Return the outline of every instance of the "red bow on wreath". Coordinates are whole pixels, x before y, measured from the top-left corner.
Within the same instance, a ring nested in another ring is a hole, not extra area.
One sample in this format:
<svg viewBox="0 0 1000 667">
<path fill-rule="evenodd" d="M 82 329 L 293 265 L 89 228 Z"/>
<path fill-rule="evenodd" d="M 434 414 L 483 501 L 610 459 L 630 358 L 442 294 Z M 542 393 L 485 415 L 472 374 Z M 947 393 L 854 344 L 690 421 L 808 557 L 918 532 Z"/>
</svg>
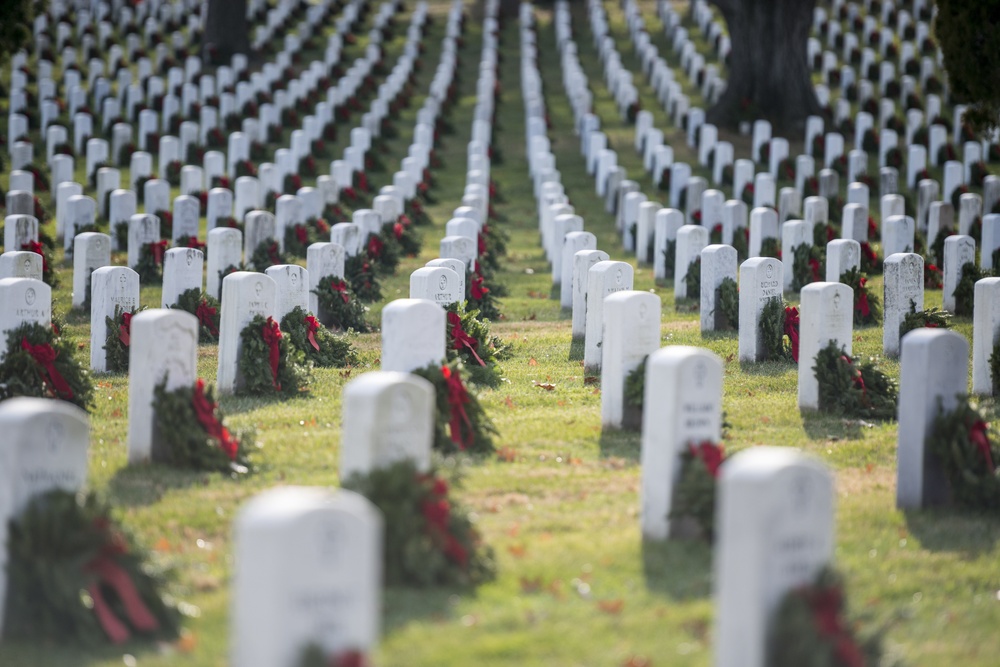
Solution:
<svg viewBox="0 0 1000 667">
<path fill-rule="evenodd" d="M 479 342 L 478 340 L 468 334 L 462 327 L 461 317 L 456 313 L 449 311 L 447 315 L 448 326 L 451 328 L 451 336 L 454 349 L 460 350 L 463 346 L 468 349 L 481 366 L 487 366 L 476 352 Z"/>
<path fill-rule="evenodd" d="M 204 391 L 205 383 L 203 379 L 199 378 L 195 385 L 192 402 L 196 418 L 208 435 L 219 442 L 220 446 L 230 460 L 235 460 L 238 452 L 239 442 L 233 438 L 228 430 L 215 415 L 219 403 L 209 401 Z"/>
<path fill-rule="evenodd" d="M 27 351 L 34 361 L 43 368 L 50 384 L 58 398 L 70 400 L 75 396 L 72 389 L 54 366 L 54 362 L 58 355 L 52 346 L 46 343 L 35 345 L 31 344 L 26 337 L 22 339 L 21 350 Z"/>
<path fill-rule="evenodd" d="M 785 317 L 783 333 L 788 336 L 790 341 L 793 360 L 797 362 L 799 355 L 799 312 L 797 308 L 793 307 L 785 307 Z"/>
<path fill-rule="evenodd" d="M 113 644 L 122 644 L 130 638 L 129 627 L 117 617 L 104 596 L 103 587 L 111 588 L 116 594 L 132 627 L 141 632 L 155 632 L 159 627 L 159 623 L 146 606 L 127 572 L 116 561 L 116 557 L 126 553 L 126 547 L 123 539 L 118 533 L 112 533 L 106 521 L 95 521 L 95 527 L 106 534 L 106 542 L 97 555 L 83 567 L 85 571 L 96 578 L 86 587 L 93 603 L 93 610 L 98 622 Z"/>
<path fill-rule="evenodd" d="M 346 305 L 349 301 L 349 297 L 346 282 L 342 280 L 334 280 L 331 284 L 332 289 L 340 294 L 343 301 Z"/>
<path fill-rule="evenodd" d="M 316 318 L 312 315 L 306 315 L 305 320 L 307 327 L 307 338 L 309 342 L 316 351 L 320 351 L 320 347 L 315 337 L 315 333 L 319 330 L 320 324 Z"/>
<path fill-rule="evenodd" d="M 987 468 L 992 475 L 995 470 L 994 463 L 992 459 L 991 450 L 988 434 L 989 425 L 985 422 L 981 420 L 976 420 L 969 429 L 969 440 L 982 455 L 986 464 Z"/>
<path fill-rule="evenodd" d="M 813 614 L 813 619 L 819 634 L 833 644 L 835 652 L 841 663 L 847 667 L 865 667 L 864 655 L 854 640 L 841 615 L 842 603 L 842 594 L 839 588 L 833 587 L 828 587 L 805 593 L 806 600 Z"/>
<path fill-rule="evenodd" d="M 474 273 L 471 278 L 470 287 L 471 296 L 475 300 L 480 300 L 491 290 L 484 286 L 484 277 L 477 273 Z"/>
<path fill-rule="evenodd" d="M 373 259 L 379 258 L 383 252 L 384 244 L 378 236 L 370 235 L 367 247 L 367 254 Z"/>
<path fill-rule="evenodd" d="M 119 339 L 122 344 L 127 347 L 130 346 L 130 334 L 131 320 L 133 316 L 132 313 L 126 312 L 122 312 L 122 322 L 119 327 Z"/>
<path fill-rule="evenodd" d="M 868 318 L 871 312 L 866 286 L 867 279 L 861 276 L 859 284 L 857 303 L 857 308 L 862 316 L 862 317 Z"/>
<path fill-rule="evenodd" d="M 478 234 L 477 241 L 478 239 L 477 249 L 478 255 L 481 256 L 485 255 L 487 253 L 487 249 L 486 234 L 488 233 L 488 229 L 485 226 L 482 231 Z"/>
<path fill-rule="evenodd" d="M 147 245 L 156 265 L 160 267 L 163 263 L 163 259 L 168 243 L 165 239 L 159 241 L 147 243 Z"/>
<path fill-rule="evenodd" d="M 717 445 L 710 441 L 705 441 L 696 445 L 694 444 L 689 445 L 689 451 L 692 456 L 703 463 L 706 469 L 713 478 L 717 478 L 719 473 L 719 469 L 724 459 L 724 450 L 722 445 Z"/>
<path fill-rule="evenodd" d="M 294 231 L 297 241 L 302 244 L 307 244 L 308 240 L 308 232 L 305 225 L 301 224 L 294 225 Z"/>
<path fill-rule="evenodd" d="M 454 373 L 446 365 L 441 368 L 448 392 L 447 401 L 451 411 L 451 416 L 449 427 L 452 441 L 463 451 L 473 444 L 473 436 L 471 423 L 464 406 L 469 403 L 470 399 L 458 373 Z"/>
<path fill-rule="evenodd" d="M 283 335 L 278 324 L 272 317 L 268 317 L 267 321 L 262 328 L 262 336 L 264 343 L 269 347 L 269 361 L 272 377 L 273 386 L 276 391 L 281 391 L 281 386 L 278 380 L 278 376 L 280 359 L 280 347 L 279 343 Z"/>
<path fill-rule="evenodd" d="M 401 241 L 404 233 L 404 225 L 399 222 L 393 224 L 393 234 L 396 240 Z"/>
<path fill-rule="evenodd" d="M 187 247 L 192 249 L 203 250 L 207 247 L 207 244 L 200 242 L 196 236 L 190 236 L 187 241 Z"/>
<path fill-rule="evenodd" d="M 203 298 L 198 305 L 195 314 L 200 324 L 206 328 L 212 336 L 218 336 L 219 332 L 217 327 L 215 326 L 214 319 L 219 310 L 209 305 Z"/>
</svg>

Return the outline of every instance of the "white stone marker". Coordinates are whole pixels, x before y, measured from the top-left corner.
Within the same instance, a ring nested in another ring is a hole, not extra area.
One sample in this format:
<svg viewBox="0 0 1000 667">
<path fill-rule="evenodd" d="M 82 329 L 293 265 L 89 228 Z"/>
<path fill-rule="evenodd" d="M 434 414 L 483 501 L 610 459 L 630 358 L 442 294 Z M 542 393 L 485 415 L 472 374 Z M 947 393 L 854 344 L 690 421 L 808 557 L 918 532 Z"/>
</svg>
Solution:
<svg viewBox="0 0 1000 667">
<path fill-rule="evenodd" d="M 139 307 L 140 282 L 139 275 L 129 267 L 111 266 L 103 266 L 93 271 L 90 278 L 91 298 L 90 367 L 92 371 L 102 373 L 108 371 L 105 346 L 107 334 L 106 318 L 114 318 L 116 307 L 125 312 L 131 312 Z"/>
<path fill-rule="evenodd" d="M 971 236 L 953 235 L 946 238 L 944 242 L 943 291 L 943 309 L 954 313 L 956 308 L 955 290 L 961 278 L 962 271 L 965 264 L 975 262 L 975 241 Z"/>
<path fill-rule="evenodd" d="M 580 231 L 574 231 L 566 234 L 562 244 L 560 268 L 561 274 L 559 283 L 560 287 L 560 306 L 564 309 L 572 308 L 573 302 L 573 288 L 574 258 L 577 252 L 585 250 L 596 250 L 597 244 L 596 236 L 590 232 Z"/>
<path fill-rule="evenodd" d="M 13 250 L 0 254 L 0 279 L 7 278 L 30 278 L 42 280 L 43 272 L 42 256 L 34 252 L 28 251 Z"/>
<path fill-rule="evenodd" d="M 1000 339 L 1000 277 L 989 277 L 977 281 L 975 285 L 974 302 L 972 386 L 973 393 L 981 395 L 993 395 L 993 380 L 989 361 L 995 346 Z"/>
<path fill-rule="evenodd" d="M 811 583 L 820 570 L 832 559 L 834 547 L 834 487 L 832 475 L 820 462 L 792 448 L 755 447 L 735 455 L 722 466 L 718 487 L 716 518 L 717 540 L 714 563 L 716 594 L 715 667 L 766 667 L 766 640 L 769 621 L 786 593 L 793 589 Z"/>
<path fill-rule="evenodd" d="M 954 331 L 942 329 L 921 328 L 905 334 L 901 346 L 897 451 L 897 485 L 896 506 L 901 509 L 917 509 L 946 503 L 948 496 L 948 486 L 943 471 L 925 449 L 926 438 L 940 409 L 947 411 L 953 410 L 957 403 L 957 395 L 967 393 L 969 344 L 964 336 Z"/>
<path fill-rule="evenodd" d="M 584 340 L 587 323 L 587 291 L 589 287 L 589 269 L 599 262 L 608 261 L 610 257 L 605 251 L 596 250 L 582 250 L 574 254 L 573 263 L 572 292 L 572 340 Z"/>
<path fill-rule="evenodd" d="M 309 279 L 309 306 L 308 310 L 320 317 L 318 297 L 314 292 L 323 280 L 333 276 L 342 278 L 344 274 L 345 251 L 343 246 L 333 242 L 318 242 L 310 245 L 307 249 L 307 268 Z"/>
<path fill-rule="evenodd" d="M 563 214 L 555 217 L 552 222 L 552 238 L 551 242 L 552 250 L 550 259 L 551 263 L 551 276 L 554 285 L 560 285 L 563 274 L 563 262 L 566 237 L 570 234 L 583 234 L 584 222 L 583 217 L 573 214 Z M 640 227 L 642 223 L 642 206 L 649 202 L 644 202 L 640 207 Z"/>
<path fill-rule="evenodd" d="M 410 373 L 376 371 L 366 373 L 349 382 L 343 389 L 342 428 L 340 463 L 340 478 L 343 482 L 356 473 L 366 473 L 406 460 L 412 461 L 419 472 L 425 472 L 430 469 L 433 438 L 436 394 L 433 385 L 425 379 Z"/>
<path fill-rule="evenodd" d="M 242 349 L 241 332 L 255 316 L 274 317 L 276 304 L 276 286 L 273 279 L 262 273 L 238 271 L 223 278 L 218 356 L 217 389 L 220 394 L 232 394 L 241 388 L 243 383 L 243 375 L 239 368 L 239 360 Z"/>
<path fill-rule="evenodd" d="M 460 236 L 444 236 L 440 242 L 439 247 L 439 255 L 443 258 L 452 258 L 462 260 L 471 271 L 476 270 L 478 258 L 478 247 L 477 242 L 469 238 Z"/>
<path fill-rule="evenodd" d="M 626 262 L 610 261 L 599 261 L 591 266 L 587 275 L 585 340 L 584 359 L 585 373 L 594 374 L 600 372 L 602 357 L 602 345 L 604 329 L 604 306 L 605 298 L 613 293 L 633 290 L 634 268 Z"/>
<path fill-rule="evenodd" d="M 90 435 L 88 417 L 85 411 L 67 402 L 41 398 L 16 397 L 0 402 L 0 431 L 3 435 L 0 447 L 0 527 L 0 600 L 7 600 L 7 554 L 8 528 L 10 520 L 20 515 L 35 496 L 58 489 L 70 492 L 81 491 L 86 484 Z M 0 603 L 0 633 L 3 629 L 4 604 Z"/>
<path fill-rule="evenodd" d="M 35 323 L 48 327 L 51 323 L 51 288 L 45 282 L 28 278 L 5 278 L 0 281 L 0 340 L 0 362 L 2 362 L 7 350 L 7 333 L 26 323 Z"/>
<path fill-rule="evenodd" d="M 741 362 L 755 362 L 763 359 L 765 350 L 759 330 L 760 316 L 763 309 L 770 300 L 783 298 L 783 265 L 781 261 L 773 258 L 756 257 L 747 260 L 740 266 L 739 331 L 739 358 Z"/>
<path fill-rule="evenodd" d="M 163 270 L 163 288 L 161 294 L 161 308 L 175 307 L 181 294 L 190 289 L 196 289 L 201 293 L 204 261 L 204 255 L 201 250 L 190 248 L 173 248 L 167 250 L 164 255 Z"/>
<path fill-rule="evenodd" d="M 128 460 L 131 465 L 155 459 L 155 445 L 153 400 L 155 387 L 165 380 L 168 391 L 193 385 L 197 378 L 197 355 L 199 324 L 196 316 L 181 310 L 154 309 L 135 314 L 131 322 L 131 340 L 129 348 L 129 365 L 130 371 L 128 421 Z"/>
<path fill-rule="evenodd" d="M 397 299 L 386 305 L 382 312 L 382 342 L 381 369 L 385 371 L 411 372 L 432 365 L 439 365 L 444 362 L 446 355 L 446 311 L 440 306 L 425 299 Z"/>
<path fill-rule="evenodd" d="M 798 404 L 800 409 L 819 409 L 819 395 L 818 382 L 813 369 L 817 354 L 832 341 L 844 349 L 847 355 L 851 355 L 853 326 L 853 290 L 847 285 L 830 282 L 818 282 L 804 286 L 801 292 L 799 351 L 798 368 Z"/>
<path fill-rule="evenodd" d="M 134 268 L 138 265 L 141 258 L 142 250 L 145 245 L 160 240 L 160 221 L 157 216 L 149 214 L 135 214 L 129 220 L 128 235 L 127 262 L 129 267 Z"/>
<path fill-rule="evenodd" d="M 713 244 L 705 247 L 700 254 L 701 261 L 700 302 L 700 324 L 702 332 L 713 331 L 717 328 L 721 312 L 717 312 L 717 293 L 723 281 L 728 277 L 736 282 L 737 276 L 738 256 L 735 248 L 729 245 Z"/>
<path fill-rule="evenodd" d="M 187 195 L 181 195 L 174 199 L 173 212 L 172 243 L 176 244 L 179 239 L 184 236 L 195 238 L 199 237 L 200 217 L 200 204 L 197 198 Z"/>
<path fill-rule="evenodd" d="M 643 410 L 641 457 L 642 482 L 641 501 L 641 524 L 643 536 L 648 539 L 663 540 L 669 538 L 673 487 L 681 473 L 681 456 L 689 445 L 707 441 L 721 443 L 723 361 L 718 356 L 704 348 L 671 345 L 653 352 L 647 361 L 644 391 L 644 405 L 651 408 Z"/>
<path fill-rule="evenodd" d="M 4 248 L 7 252 L 25 250 L 25 246 L 32 242 L 39 242 L 39 220 L 31 215 L 22 214 L 6 215 L 4 222 Z"/>
<path fill-rule="evenodd" d="M 694 298 L 701 295 L 688 295 L 685 280 L 691 263 L 700 256 L 701 251 L 709 244 L 709 229 L 698 225 L 684 225 L 678 230 L 674 271 L 674 295 L 676 299 Z"/>
<path fill-rule="evenodd" d="M 993 270 L 996 268 L 993 256 L 995 251 L 1000 248 L 1000 215 L 996 214 L 988 214 L 983 216 L 982 225 L 982 242 L 980 248 L 980 267 L 985 270 Z"/>
<path fill-rule="evenodd" d="M 244 244 L 244 253 L 247 263 L 249 263 L 255 251 L 260 244 L 266 241 L 272 241 L 277 242 L 276 235 L 276 220 L 274 215 L 269 212 L 256 210 L 247 214 L 245 219 Z"/>
<path fill-rule="evenodd" d="M 111 264 L 111 236 L 95 232 L 86 232 L 76 236 L 74 240 L 73 265 L 73 283 L 72 304 L 73 308 L 82 308 L 87 298 L 91 272 L 96 269 Z"/>
<path fill-rule="evenodd" d="M 912 253 L 900 253 L 888 256 L 884 262 L 883 337 L 883 351 L 886 357 L 897 358 L 900 350 L 900 326 L 908 313 L 924 311 L 923 271 L 925 263 L 920 255 Z"/>
<path fill-rule="evenodd" d="M 274 319 L 280 323 L 283 318 L 296 307 L 301 307 L 304 311 L 309 312 L 309 290 L 310 279 L 307 269 L 297 265 L 277 265 L 267 268 L 264 273 L 275 281 L 276 289 L 276 304 L 274 310 Z"/>
<path fill-rule="evenodd" d="M 294 667 L 307 646 L 315 643 L 328 655 L 353 650 L 371 654 L 378 640 L 381 609 L 383 522 L 381 514 L 367 499 L 353 492 L 323 488 L 280 487 L 258 494 L 241 509 L 234 525 L 234 565 L 231 608 L 232 621 L 230 658 L 232 667 Z"/>
<path fill-rule="evenodd" d="M 826 244 L 826 282 L 838 282 L 842 274 L 852 269 L 860 269 L 860 243 L 851 239 L 837 239 Z"/>
<path fill-rule="evenodd" d="M 781 256 L 788 261 L 789 269 L 784 275 L 784 290 L 792 293 L 794 282 L 794 273 L 792 269 L 794 262 L 795 250 L 802 245 L 812 246 L 814 238 L 812 225 L 802 220 L 793 220 L 784 222 L 781 228 Z"/>
<path fill-rule="evenodd" d="M 660 328 L 661 298 L 648 292 L 624 291 L 609 295 L 603 302 L 605 313 L 601 354 L 601 415 L 604 428 L 619 429 L 624 425 L 624 394 L 626 378 L 647 356 L 660 347 Z"/>
<path fill-rule="evenodd" d="M 207 243 L 206 293 L 218 300 L 221 296 L 222 273 L 231 266 L 239 267 L 242 263 L 243 239 L 240 229 L 225 227 L 209 229 Z"/>
<path fill-rule="evenodd" d="M 655 227 L 654 238 L 654 279 L 659 281 L 673 279 L 673 270 L 667 271 L 667 255 L 669 242 L 676 242 L 670 260 L 675 262 L 677 232 L 684 224 L 684 213 L 674 208 L 662 208 L 657 213 L 654 222 Z"/>
<path fill-rule="evenodd" d="M 915 222 L 912 217 L 900 215 L 894 215 L 883 219 L 882 229 L 883 237 L 883 250 L 886 256 L 899 253 L 910 253 L 914 250 L 915 228 Z"/>
<path fill-rule="evenodd" d="M 767 207 L 759 207 L 752 210 L 750 214 L 750 236 L 748 245 L 749 257 L 761 257 L 761 252 L 764 241 L 769 238 L 779 239 L 779 221 L 777 213 L 774 209 Z"/>
<path fill-rule="evenodd" d="M 464 294 L 460 290 L 460 282 L 459 275 L 450 268 L 438 267 L 420 267 L 410 274 L 409 299 L 426 299 L 444 307 L 464 300 Z"/>
</svg>

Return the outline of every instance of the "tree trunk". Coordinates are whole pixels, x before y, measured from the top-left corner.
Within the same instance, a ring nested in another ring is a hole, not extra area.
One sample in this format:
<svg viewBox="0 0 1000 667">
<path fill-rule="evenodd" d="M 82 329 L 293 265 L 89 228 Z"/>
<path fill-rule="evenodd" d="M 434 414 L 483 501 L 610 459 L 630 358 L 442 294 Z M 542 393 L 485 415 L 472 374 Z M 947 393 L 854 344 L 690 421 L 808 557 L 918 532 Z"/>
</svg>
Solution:
<svg viewBox="0 0 1000 667">
<path fill-rule="evenodd" d="M 707 114 L 708 123 L 734 128 L 742 121 L 759 118 L 770 121 L 776 131 L 789 132 L 803 126 L 807 116 L 822 113 L 811 79 L 811 68 L 807 56 L 807 41 L 817 0 L 712 0 L 720 9 L 727 22 L 732 48 L 729 58 L 727 88 L 717 103 Z"/>
<path fill-rule="evenodd" d="M 208 0 L 203 37 L 203 56 L 213 64 L 228 64 L 232 56 L 237 53 L 248 54 L 250 50 L 249 37 L 249 24 L 247 20 L 247 0 Z"/>
</svg>

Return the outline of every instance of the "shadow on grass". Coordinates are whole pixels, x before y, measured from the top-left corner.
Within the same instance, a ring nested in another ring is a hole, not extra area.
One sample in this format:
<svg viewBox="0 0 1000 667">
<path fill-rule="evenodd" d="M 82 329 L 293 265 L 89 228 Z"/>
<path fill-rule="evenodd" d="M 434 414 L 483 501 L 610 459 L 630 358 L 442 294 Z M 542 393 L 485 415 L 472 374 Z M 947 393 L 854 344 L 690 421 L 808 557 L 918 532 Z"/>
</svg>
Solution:
<svg viewBox="0 0 1000 667">
<path fill-rule="evenodd" d="M 795 363 L 770 361 L 762 362 L 754 362 L 740 361 L 739 363 L 741 372 L 754 376 L 770 376 L 775 377 L 782 376 L 790 370 L 794 370 L 796 367 Z"/>
<path fill-rule="evenodd" d="M 862 438 L 861 420 L 846 419 L 840 416 L 826 414 L 813 410 L 808 410 L 801 413 L 804 429 L 808 437 L 812 440 L 828 440 L 832 439 L 853 440 L 858 440 Z"/>
<path fill-rule="evenodd" d="M 712 340 L 738 340 L 738 331 L 733 329 L 724 329 L 726 330 L 706 331 L 701 332 L 702 339 L 707 341 Z"/>
<path fill-rule="evenodd" d="M 921 547 L 933 551 L 962 553 L 966 558 L 977 558 L 994 550 L 996 544 L 1000 539 L 1000 519 L 985 513 L 975 513 L 957 508 L 935 508 L 920 510 L 906 510 L 905 514 L 907 526 L 910 532 L 919 539 Z"/>
<path fill-rule="evenodd" d="M 711 596 L 712 545 L 702 540 L 669 540 L 660 542 L 643 540 L 642 547 L 643 568 L 647 589 L 680 600 Z"/>
<path fill-rule="evenodd" d="M 453 605 L 449 601 L 452 596 L 475 596 L 475 589 L 458 588 L 412 588 L 394 586 L 386 588 L 384 595 L 384 633 L 388 635 L 397 630 L 401 630 L 414 621 L 428 620 L 434 622 L 442 622 L 451 618 Z"/>
<path fill-rule="evenodd" d="M 183 489 L 196 485 L 207 483 L 209 477 L 212 473 L 179 469 L 159 464 L 150 464 L 146 465 L 131 465 L 121 468 L 111 479 L 109 485 L 109 494 L 115 505 L 124 505 L 132 507 L 148 506 L 158 502 L 167 492 L 177 489 Z"/>
<path fill-rule="evenodd" d="M 636 430 L 620 429 L 610 429 L 604 428 L 602 432 L 599 441 L 600 452 L 602 457 L 620 457 L 637 463 L 640 458 L 640 432 Z"/>
<path fill-rule="evenodd" d="M 573 361 L 581 360 L 584 358 L 585 348 L 585 340 L 582 338 L 573 338 L 570 346 L 568 360 Z"/>
<path fill-rule="evenodd" d="M 274 404 L 283 404 L 293 400 L 307 399 L 312 395 L 306 390 L 293 397 L 288 396 L 282 393 L 273 393 L 266 395 L 256 395 L 252 396 L 242 395 L 227 395 L 220 397 L 220 404 L 227 416 L 245 413 Z"/>
</svg>

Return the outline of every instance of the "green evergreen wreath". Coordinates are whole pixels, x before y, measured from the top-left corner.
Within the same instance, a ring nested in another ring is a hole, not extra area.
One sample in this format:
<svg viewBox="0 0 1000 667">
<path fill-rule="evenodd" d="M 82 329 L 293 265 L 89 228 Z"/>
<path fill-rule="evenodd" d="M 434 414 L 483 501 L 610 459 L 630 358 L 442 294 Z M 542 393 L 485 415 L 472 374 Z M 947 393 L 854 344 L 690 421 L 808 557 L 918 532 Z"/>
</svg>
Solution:
<svg viewBox="0 0 1000 667">
<path fill-rule="evenodd" d="M 700 530 L 701 536 L 710 541 L 714 539 L 717 483 L 719 468 L 725 460 L 724 449 L 721 444 L 706 441 L 699 443 L 690 443 L 681 454 L 681 473 L 674 489 L 670 515 L 671 520 L 675 522 L 691 519 L 695 522 Z"/>
<path fill-rule="evenodd" d="M 216 471 L 243 474 L 251 470 L 248 455 L 253 446 L 253 432 L 244 432 L 234 435 L 223 425 L 224 416 L 214 398 L 212 388 L 199 378 L 194 385 L 167 391 L 165 379 L 154 388 L 154 441 L 152 451 L 152 460 L 180 468 L 203 471 Z"/>
<path fill-rule="evenodd" d="M 793 248 L 793 261 L 792 270 L 793 274 L 792 287 L 793 291 L 799 292 L 807 284 L 823 280 L 823 259 L 821 247 L 803 243 Z"/>
<path fill-rule="evenodd" d="M 509 240 L 509 233 L 499 226 L 484 225 L 478 236 L 478 261 L 488 273 L 494 273 L 500 270 L 500 261 L 507 253 L 507 244 Z"/>
<path fill-rule="evenodd" d="M 380 236 L 383 243 L 397 245 L 399 255 L 411 257 L 419 254 L 422 246 L 422 240 L 420 235 L 417 231 L 415 225 L 406 214 L 399 216 L 397 221 L 384 224 Z"/>
<path fill-rule="evenodd" d="M 716 330 L 739 330 L 739 291 L 736 281 L 729 277 L 725 277 L 716 291 L 716 302 L 715 318 Z"/>
<path fill-rule="evenodd" d="M 8 615 L 3 636 L 42 643 L 78 643 L 93 646 L 127 641 L 133 633 L 145 639 L 172 639 L 178 636 L 180 615 L 160 596 L 165 576 L 148 564 L 144 553 L 132 546 L 131 541 L 112 520 L 109 509 L 92 494 L 84 496 L 60 490 L 53 490 L 35 497 L 20 516 L 10 522 L 7 608 L 19 611 Z M 141 609 L 122 603 L 120 579 L 128 579 L 139 600 Z"/>
<path fill-rule="evenodd" d="M 738 262 L 741 263 L 749 257 L 749 228 L 735 228 L 733 235 L 733 240 L 732 245 L 737 251 Z"/>
<path fill-rule="evenodd" d="M 303 652 L 296 667 L 371 667 L 371 663 L 365 653 L 359 650 L 349 650 L 330 655 L 322 648 L 314 644 L 310 644 Z"/>
<path fill-rule="evenodd" d="M 316 289 L 312 290 L 317 296 L 320 321 L 326 326 L 334 330 L 366 333 L 372 330 L 365 317 L 367 309 L 354 293 L 352 287 L 342 278 L 331 275 L 320 279 Z"/>
<path fill-rule="evenodd" d="M 496 286 L 488 284 L 486 278 L 478 271 L 467 272 L 466 283 L 466 308 L 477 310 L 482 318 L 493 321 L 501 318 L 497 300 Z"/>
<path fill-rule="evenodd" d="M 418 472 L 412 461 L 401 461 L 365 474 L 357 473 L 344 482 L 344 487 L 362 494 L 378 507 L 385 519 L 384 571 L 387 584 L 421 586 L 450 585 L 473 586 L 495 579 L 496 567 L 492 549 L 483 543 L 470 518 L 470 512 L 450 496 L 449 483 L 434 469 L 425 474 Z M 453 478 L 451 488 L 457 484 Z"/>
<path fill-rule="evenodd" d="M 502 370 L 498 364 L 503 360 L 509 359 L 512 353 L 511 346 L 495 336 L 491 336 L 489 320 L 478 318 L 479 310 L 466 310 L 465 304 L 452 303 L 447 308 L 447 330 L 446 337 L 448 348 L 447 354 L 449 360 L 460 360 L 468 372 L 473 383 L 484 386 L 497 387 L 501 381 Z"/>
<path fill-rule="evenodd" d="M 944 411 L 939 398 L 938 411 L 925 445 L 942 469 L 949 484 L 952 498 L 958 506 L 973 510 L 995 513 L 1000 507 L 1000 477 L 995 466 L 1000 459 L 1000 450 L 996 434 L 990 427 L 982 410 L 965 395 L 960 395 L 956 407 L 950 411 Z"/>
<path fill-rule="evenodd" d="M 880 323 L 882 313 L 880 301 L 867 284 L 867 276 L 861 273 L 858 268 L 852 268 L 840 275 L 839 282 L 852 287 L 854 297 L 853 316 L 853 322 L 855 326 L 862 326 Z"/>
<path fill-rule="evenodd" d="M 778 238 L 774 237 L 767 237 L 762 240 L 760 252 L 760 257 L 769 257 L 781 260 L 781 246 Z"/>
<path fill-rule="evenodd" d="M 278 325 L 273 318 L 256 315 L 241 332 L 242 350 L 239 361 L 239 367 L 244 379 L 240 393 L 250 395 L 268 395 L 279 393 L 289 396 L 293 396 L 300 392 L 309 381 L 309 370 L 305 363 L 304 354 L 292 347 L 287 337 L 282 334 Z M 276 354 L 272 354 L 272 348 L 276 350 Z"/>
<path fill-rule="evenodd" d="M 263 273 L 268 268 L 272 266 L 287 264 L 288 262 L 285 254 L 281 252 L 280 247 L 277 241 L 273 239 L 265 239 L 259 243 L 254 250 L 248 263 L 252 270 Z"/>
<path fill-rule="evenodd" d="M 161 240 L 143 244 L 140 250 L 139 260 L 134 269 L 139 275 L 141 285 L 156 284 L 162 284 L 163 259 L 165 252 L 169 245 L 166 240 Z"/>
<path fill-rule="evenodd" d="M 488 454 L 494 451 L 493 436 L 498 434 L 496 427 L 486 414 L 476 395 L 466 389 L 461 366 L 456 361 L 443 365 L 434 364 L 412 372 L 430 381 L 436 392 L 435 448 L 446 454 L 453 454 L 461 451 L 476 454 Z"/>
<path fill-rule="evenodd" d="M 673 278 L 676 259 L 676 239 L 668 239 L 665 244 L 665 248 L 663 252 L 664 262 L 664 275 L 666 280 L 672 280 Z"/>
<path fill-rule="evenodd" d="M 381 300 L 382 296 L 380 280 L 374 266 L 368 259 L 367 254 L 360 253 L 345 260 L 345 278 L 349 281 L 356 298 L 365 303 L 371 303 Z"/>
<path fill-rule="evenodd" d="M 975 283 L 984 278 L 990 276 L 989 272 L 983 271 L 978 268 L 974 262 L 968 262 L 962 266 L 961 277 L 954 290 L 955 306 L 955 316 L 972 317 L 974 308 L 974 299 Z"/>
<path fill-rule="evenodd" d="M 951 315 L 946 311 L 935 308 L 917 311 L 915 302 L 911 299 L 910 306 L 910 312 L 906 314 L 903 321 L 900 325 L 899 334 L 901 340 L 906 333 L 918 328 L 938 328 L 947 329 L 951 327 Z"/>
<path fill-rule="evenodd" d="M 991 378 L 992 392 L 994 396 L 1000 395 L 1000 343 L 994 345 L 989 361 Z"/>
<path fill-rule="evenodd" d="M 138 307 L 126 310 L 116 305 L 113 317 L 105 317 L 105 324 L 107 330 L 104 347 L 106 355 L 106 368 L 108 372 L 117 373 L 128 373 L 129 367 L 130 352 L 131 318 L 146 308 Z"/>
<path fill-rule="evenodd" d="M 369 234 L 365 247 L 364 252 L 369 262 L 383 275 L 393 275 L 401 259 L 400 245 L 396 242 L 390 226 L 387 237 L 385 225 L 379 234 Z"/>
<path fill-rule="evenodd" d="M 640 364 L 627 375 L 624 385 L 624 403 L 627 408 L 633 408 L 641 413 L 644 403 L 644 386 L 646 370 L 648 359 L 648 354 Z"/>
<path fill-rule="evenodd" d="M 186 311 L 198 318 L 199 328 L 199 343 L 206 344 L 218 342 L 220 324 L 221 320 L 221 304 L 217 299 L 197 288 L 192 288 L 180 294 L 177 303 L 170 308 Z"/>
<path fill-rule="evenodd" d="M 686 298 L 689 300 L 697 300 L 700 304 L 701 280 L 701 259 L 698 255 L 689 265 L 683 280 L 686 287 Z"/>
<path fill-rule="evenodd" d="M 25 323 L 7 333 L 7 352 L 0 366 L 0 400 L 21 396 L 45 398 L 56 398 L 71 402 L 86 410 L 92 404 L 93 384 L 88 371 L 74 356 L 74 344 L 57 335 L 48 327 L 33 323 Z"/>
<path fill-rule="evenodd" d="M 315 228 L 310 226 L 305 223 L 297 223 L 286 227 L 285 230 L 284 246 L 286 255 L 301 258 L 305 258 L 307 254 L 307 250 L 308 246 L 321 240 Z"/>
<path fill-rule="evenodd" d="M 356 352 L 347 337 L 336 335 L 320 323 L 317 318 L 303 310 L 300 306 L 296 306 L 293 310 L 286 314 L 279 326 L 289 339 L 292 346 L 303 353 L 307 361 L 318 367 L 343 367 L 355 364 L 357 360 Z"/>
<path fill-rule="evenodd" d="M 846 609 L 842 578 L 827 566 L 818 575 L 813 583 L 788 592 L 779 604 L 768 630 L 766 664 L 770 667 L 853 667 L 859 665 L 887 665 L 882 656 L 882 638 L 884 630 L 880 629 L 864 637 L 857 637 L 853 628 L 856 624 L 844 618 Z"/>
<path fill-rule="evenodd" d="M 849 357 L 844 349 L 832 341 L 818 352 L 813 370 L 818 383 L 819 393 L 819 406 L 822 411 L 862 419 L 895 420 L 897 415 L 898 386 L 894 380 L 878 369 L 872 361 L 862 363 L 856 358 Z"/>
<path fill-rule="evenodd" d="M 786 307 L 781 297 L 773 297 L 766 303 L 761 312 L 759 323 L 759 333 L 761 337 L 764 349 L 764 361 L 794 361 L 791 346 L 785 344 L 786 330 L 785 332 Z"/>
</svg>

